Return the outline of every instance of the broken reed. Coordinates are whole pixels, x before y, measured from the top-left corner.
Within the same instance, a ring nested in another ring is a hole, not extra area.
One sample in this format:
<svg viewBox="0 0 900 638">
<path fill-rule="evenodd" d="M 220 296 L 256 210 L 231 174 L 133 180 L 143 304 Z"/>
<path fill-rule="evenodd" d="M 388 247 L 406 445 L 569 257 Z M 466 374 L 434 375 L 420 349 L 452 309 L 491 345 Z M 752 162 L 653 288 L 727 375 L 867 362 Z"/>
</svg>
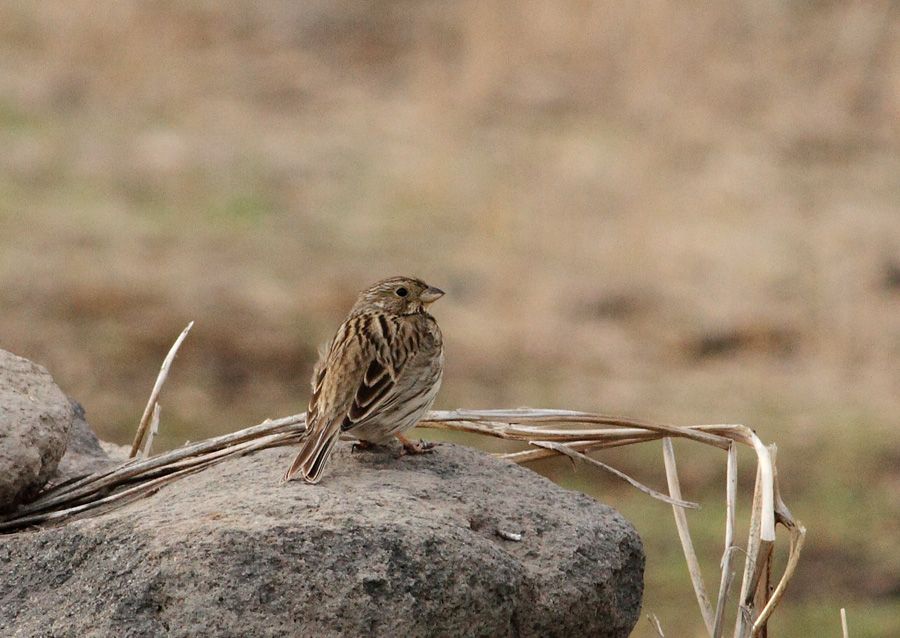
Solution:
<svg viewBox="0 0 900 638">
<path fill-rule="evenodd" d="M 734 579 L 733 560 L 739 552 L 745 556 L 733 635 L 737 638 L 765 635 L 767 621 L 779 603 L 796 568 L 805 537 L 805 527 L 793 518 L 778 490 L 775 445 L 765 446 L 751 429 L 742 425 L 701 425 L 681 427 L 569 410 L 516 409 L 512 410 L 462 410 L 429 412 L 419 427 L 450 430 L 527 443 L 530 449 L 497 455 L 519 464 L 560 455 L 607 471 L 645 493 L 672 506 L 676 527 L 704 624 L 711 638 L 724 636 L 725 612 Z M 239 431 L 193 443 L 151 457 L 152 440 L 160 421 L 159 395 L 176 353 L 193 324 L 189 324 L 169 351 L 158 376 L 132 446 L 129 460 L 117 467 L 52 486 L 37 499 L 0 519 L 0 532 L 12 532 L 36 525 L 59 523 L 71 517 L 96 515 L 147 495 L 172 482 L 233 457 L 268 448 L 296 444 L 306 433 L 305 413 L 268 421 Z M 720 564 L 720 577 L 715 609 L 710 601 L 690 534 L 685 510 L 700 507 L 683 499 L 672 442 L 673 437 L 715 447 L 726 452 L 726 493 L 725 548 Z M 591 456 L 587 452 L 649 442 L 661 439 L 668 494 L 664 494 Z M 736 542 L 737 470 L 737 444 L 753 448 L 757 463 L 747 544 L 742 553 Z M 776 523 L 786 528 L 789 538 L 788 561 L 774 588 L 771 583 Z"/>
</svg>

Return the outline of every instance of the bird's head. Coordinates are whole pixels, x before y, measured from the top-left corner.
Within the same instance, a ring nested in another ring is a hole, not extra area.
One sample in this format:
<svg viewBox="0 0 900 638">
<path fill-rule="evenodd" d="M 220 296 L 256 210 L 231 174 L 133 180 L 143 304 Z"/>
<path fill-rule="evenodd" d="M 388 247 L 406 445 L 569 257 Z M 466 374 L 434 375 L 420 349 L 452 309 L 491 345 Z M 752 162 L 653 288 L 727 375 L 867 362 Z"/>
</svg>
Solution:
<svg viewBox="0 0 900 638">
<path fill-rule="evenodd" d="M 428 305 L 444 295 L 443 291 L 418 279 L 410 277 L 393 277 L 378 282 L 361 292 L 350 314 L 357 314 L 374 311 L 381 311 L 389 314 L 406 315 L 422 312 Z"/>
</svg>

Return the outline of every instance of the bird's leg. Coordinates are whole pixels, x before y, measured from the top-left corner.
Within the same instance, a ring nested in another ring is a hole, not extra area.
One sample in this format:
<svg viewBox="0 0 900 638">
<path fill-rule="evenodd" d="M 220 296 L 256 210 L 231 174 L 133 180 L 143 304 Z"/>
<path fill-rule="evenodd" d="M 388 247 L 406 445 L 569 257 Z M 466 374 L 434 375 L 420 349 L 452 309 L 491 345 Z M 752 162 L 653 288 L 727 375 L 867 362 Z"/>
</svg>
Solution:
<svg viewBox="0 0 900 638">
<path fill-rule="evenodd" d="M 412 455 L 423 454 L 432 452 L 436 443 L 419 440 L 417 443 L 400 434 L 393 435 L 401 442 L 406 454 Z"/>
<path fill-rule="evenodd" d="M 377 446 L 369 441 L 358 440 L 353 443 L 351 447 L 351 453 L 362 451 L 367 451 Z"/>
</svg>

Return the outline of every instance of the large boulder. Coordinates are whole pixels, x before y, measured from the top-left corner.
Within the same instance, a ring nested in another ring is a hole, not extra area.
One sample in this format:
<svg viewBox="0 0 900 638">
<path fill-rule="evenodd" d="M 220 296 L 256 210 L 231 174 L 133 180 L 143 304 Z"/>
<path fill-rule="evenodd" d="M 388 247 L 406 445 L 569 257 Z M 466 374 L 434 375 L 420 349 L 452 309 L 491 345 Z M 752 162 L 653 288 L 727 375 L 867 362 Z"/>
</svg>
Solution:
<svg viewBox="0 0 900 638">
<path fill-rule="evenodd" d="M 644 557 L 638 533 L 617 512 L 582 494 L 566 490 L 530 471 L 468 448 L 443 443 L 430 455 L 400 457 L 393 451 L 352 452 L 342 442 L 319 486 L 279 480 L 294 451 L 280 448 L 226 462 L 167 486 L 152 496 L 104 514 L 58 527 L 7 535 L 0 542 L 0 636 L 628 636 L 640 613 Z"/>
<path fill-rule="evenodd" d="M 0 512 L 11 509 L 30 498 L 52 477 L 65 450 L 74 416 L 73 408 L 66 396 L 43 367 L 0 349 Z"/>
<path fill-rule="evenodd" d="M 73 415 L 73 423 L 70 431 L 65 453 L 59 463 L 51 482 L 55 484 L 111 468 L 118 464 L 108 454 L 86 420 L 84 408 L 75 400 L 71 400 Z"/>
</svg>

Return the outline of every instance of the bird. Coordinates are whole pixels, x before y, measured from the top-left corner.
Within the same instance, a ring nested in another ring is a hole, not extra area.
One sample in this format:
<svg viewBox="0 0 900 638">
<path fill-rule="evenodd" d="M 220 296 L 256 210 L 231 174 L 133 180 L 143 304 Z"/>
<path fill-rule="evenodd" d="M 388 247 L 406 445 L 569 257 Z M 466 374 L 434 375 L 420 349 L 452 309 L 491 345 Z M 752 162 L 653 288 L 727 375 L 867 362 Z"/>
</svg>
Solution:
<svg viewBox="0 0 900 638">
<path fill-rule="evenodd" d="M 306 417 L 307 429 L 298 454 L 284 475 L 284 481 L 289 481 L 298 475 L 307 483 L 318 483 L 331 453 L 342 432 L 355 436 L 363 447 L 385 443 L 395 436 L 410 455 L 430 452 L 433 445 L 409 440 L 402 434 L 416 425 L 433 404 L 441 385 L 444 359 L 442 332 L 427 307 L 446 293 L 414 277 L 399 276 L 384 279 L 363 290 L 331 341 L 322 348 L 311 379 L 312 391 Z"/>
</svg>

